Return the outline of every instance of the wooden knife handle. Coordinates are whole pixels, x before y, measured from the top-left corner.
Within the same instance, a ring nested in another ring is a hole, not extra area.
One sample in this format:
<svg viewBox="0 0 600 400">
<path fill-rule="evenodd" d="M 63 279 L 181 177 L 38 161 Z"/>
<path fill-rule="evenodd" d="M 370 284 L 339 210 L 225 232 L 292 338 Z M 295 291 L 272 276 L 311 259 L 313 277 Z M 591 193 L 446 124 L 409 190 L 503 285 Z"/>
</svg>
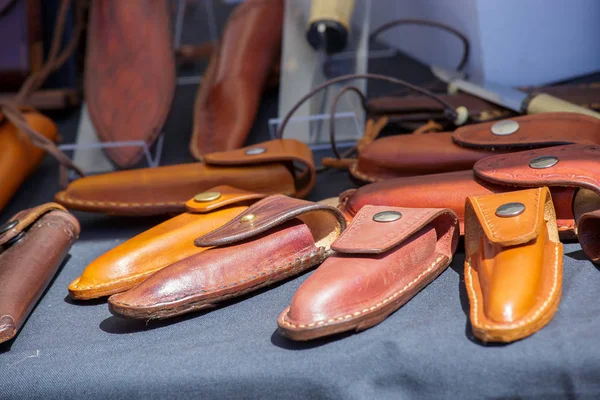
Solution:
<svg viewBox="0 0 600 400">
<path fill-rule="evenodd" d="M 547 94 L 538 94 L 530 99 L 527 105 L 527 114 L 533 114 L 551 112 L 570 112 L 588 115 L 600 119 L 600 114 L 591 110 L 560 99 Z"/>
</svg>

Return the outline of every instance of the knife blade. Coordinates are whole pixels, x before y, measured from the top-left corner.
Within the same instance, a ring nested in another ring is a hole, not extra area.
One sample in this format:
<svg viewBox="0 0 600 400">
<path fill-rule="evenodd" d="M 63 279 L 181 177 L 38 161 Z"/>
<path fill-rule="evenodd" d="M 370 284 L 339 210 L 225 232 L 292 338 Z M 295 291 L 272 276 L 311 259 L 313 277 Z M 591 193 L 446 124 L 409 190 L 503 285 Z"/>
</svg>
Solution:
<svg viewBox="0 0 600 400">
<path fill-rule="evenodd" d="M 522 114 L 532 114 L 548 112 L 573 112 L 591 116 L 600 119 L 600 114 L 589 109 L 582 107 L 543 93 L 537 93 L 531 94 L 509 87 L 490 82 L 485 82 L 478 84 L 466 80 L 464 73 L 448 70 L 438 66 L 432 66 L 430 69 L 434 76 L 451 86 L 453 86 L 462 91 Z"/>
</svg>

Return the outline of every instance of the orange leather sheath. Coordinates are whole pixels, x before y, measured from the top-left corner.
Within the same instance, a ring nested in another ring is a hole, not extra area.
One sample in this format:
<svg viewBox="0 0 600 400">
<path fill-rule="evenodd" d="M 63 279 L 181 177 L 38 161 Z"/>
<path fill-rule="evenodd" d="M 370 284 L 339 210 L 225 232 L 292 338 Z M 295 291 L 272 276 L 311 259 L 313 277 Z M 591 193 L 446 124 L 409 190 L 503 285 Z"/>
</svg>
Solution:
<svg viewBox="0 0 600 400">
<path fill-rule="evenodd" d="M 20 134 L 18 129 L 0 114 L 0 209 L 1 211 L 18 189 L 23 181 L 28 177 L 41 162 L 44 156 L 44 151 L 38 147 L 34 145 L 26 135 Z M 48 118 L 34 111 L 24 111 L 27 122 L 31 127 L 49 139 L 54 141 L 58 136 L 58 132 L 55 124 Z"/>
<path fill-rule="evenodd" d="M 470 303 L 470 320 L 475 337 L 485 342 L 511 342 L 531 335 L 550 322 L 558 307 L 561 298 L 563 246 L 559 241 L 554 208 L 549 190 L 545 187 L 494 195 L 470 197 L 466 200 L 465 219 L 465 283 Z"/>
<path fill-rule="evenodd" d="M 265 195 L 247 192 L 224 186 L 219 186 L 197 196 L 186 203 L 188 211 L 164 222 L 130 239 L 99 257 L 86 267 L 81 276 L 75 279 L 69 286 L 69 294 L 73 299 L 86 300 L 107 296 L 125 291 L 140 283 L 157 271 L 175 262 L 205 250 L 205 247 L 194 246 L 194 239 L 200 235 L 206 234 L 228 222 L 245 210 L 253 202 L 266 196 Z"/>
<path fill-rule="evenodd" d="M 214 186 L 225 185 L 248 191 L 267 194 L 283 194 L 298 197 L 305 197 L 315 184 L 315 170 L 312 153 L 309 147 L 298 141 L 291 139 L 278 139 L 236 150 L 205 155 L 202 162 L 161 167 L 122 171 L 86 177 L 74 181 L 63 191 L 56 194 L 56 201 L 68 208 L 94 212 L 101 212 L 120 215 L 153 215 L 186 211 L 185 202 L 198 193 L 208 190 Z M 302 171 L 296 170 L 301 165 Z"/>
<path fill-rule="evenodd" d="M 519 151 L 530 148 L 538 148 L 569 144 L 600 144 L 600 119 L 573 113 L 545 113 L 518 117 L 508 120 L 483 123 L 461 127 L 452 132 L 446 132 L 430 134 L 416 134 L 389 136 L 376 140 L 362 149 L 356 162 L 350 166 L 350 173 L 357 179 L 368 182 L 373 182 L 395 178 L 464 170 L 470 170 L 477 161 L 495 154 Z M 501 130 L 498 124 L 505 124 L 505 129 Z"/>
</svg>

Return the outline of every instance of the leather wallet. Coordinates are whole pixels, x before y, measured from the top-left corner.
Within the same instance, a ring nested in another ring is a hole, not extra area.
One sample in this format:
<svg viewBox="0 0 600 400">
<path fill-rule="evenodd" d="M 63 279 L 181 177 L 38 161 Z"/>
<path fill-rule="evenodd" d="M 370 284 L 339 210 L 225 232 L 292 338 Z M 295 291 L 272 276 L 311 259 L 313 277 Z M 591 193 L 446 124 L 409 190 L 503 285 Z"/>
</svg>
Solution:
<svg viewBox="0 0 600 400">
<path fill-rule="evenodd" d="M 212 55 L 198 91 L 194 107 L 194 122 L 190 148 L 192 155 L 197 159 L 201 159 L 205 154 L 235 149 L 242 147 L 252 128 L 259 105 L 262 92 L 267 86 L 270 73 L 280 57 L 281 51 L 283 19 L 283 0 L 248 0 L 236 8 L 229 18 L 217 49 Z"/>
<path fill-rule="evenodd" d="M 278 318 L 279 332 L 293 340 L 308 340 L 350 330 L 361 331 L 378 324 L 407 302 L 445 270 L 450 264 L 458 243 L 459 233 L 458 220 L 454 212 L 448 209 L 418 209 L 377 206 L 364 206 L 342 234 L 331 246 L 335 252 L 301 285 L 289 305 Z"/>
<path fill-rule="evenodd" d="M 600 120 L 592 117 L 573 113 L 546 113 L 517 117 L 512 119 L 460 127 L 453 132 L 388 136 L 377 140 L 363 148 L 356 162 L 350 166 L 350 173 L 359 180 L 373 182 L 397 177 L 422 175 L 471 169 L 478 160 L 494 154 L 518 151 L 529 148 L 539 148 L 571 143 L 582 144 L 600 144 Z"/>
<path fill-rule="evenodd" d="M 126 292 L 109 297 L 109 308 L 114 314 L 132 318 L 146 319 L 167 318 L 193 311 L 211 307 L 225 300 L 245 294 L 300 273 L 321 262 L 332 253 L 331 245 L 345 228 L 345 220 L 337 208 L 279 195 L 274 195 L 259 201 L 220 228 L 195 240 L 196 246 L 213 248 L 181 260 L 155 273 L 143 282 Z"/>
<path fill-rule="evenodd" d="M 531 335 L 549 323 L 557 310 L 560 301 L 562 281 L 563 247 L 559 240 L 554 209 L 549 189 L 539 188 L 485 196 L 469 197 L 466 202 L 465 219 L 465 263 L 464 277 L 470 304 L 470 319 L 474 336 L 484 342 L 512 342 Z"/>
<path fill-rule="evenodd" d="M 202 162 L 115 172 L 82 178 L 74 181 L 65 190 L 56 194 L 55 200 L 66 207 L 78 210 L 123 215 L 152 215 L 185 212 L 185 202 L 196 194 L 220 185 L 225 185 L 248 191 L 267 194 L 283 194 L 298 197 L 305 197 L 315 184 L 315 169 L 311 150 L 307 145 L 292 139 L 279 139 L 236 150 L 206 155 Z"/>
<path fill-rule="evenodd" d="M 194 246 L 194 239 L 223 225 L 247 209 L 248 205 L 266 196 L 266 195 L 242 191 L 226 186 L 219 186 L 197 195 L 186 203 L 187 211 L 152 228 L 119 245 L 96 259 L 84 269 L 80 277 L 76 278 L 69 286 L 69 296 L 78 300 L 87 300 L 107 296 L 125 291 L 140 283 L 157 271 L 173 263 L 204 251 L 205 247 Z"/>
<path fill-rule="evenodd" d="M 44 150 L 34 145 L 28 137 L 20 133 L 18 129 L 0 113 L 0 210 L 2 210 L 12 197 L 26 178 L 39 166 L 45 155 Z M 24 113 L 27 123 L 35 130 L 49 139 L 55 141 L 59 135 L 55 124 L 48 118 L 34 111 L 24 111 Z"/>
<path fill-rule="evenodd" d="M 167 117 L 175 90 L 175 62 L 170 29 L 171 17 L 168 0 L 141 0 L 133 1 L 111 0 L 93 0 L 91 4 L 88 30 L 85 72 L 85 97 L 90 118 L 96 130 L 99 139 L 104 142 L 141 141 L 150 145 L 155 141 Z M 144 155 L 142 146 L 106 147 L 105 152 L 119 167 L 130 167 Z"/>
<path fill-rule="evenodd" d="M 78 221 L 58 204 L 48 203 L 37 207 L 19 212 L 0 228 L 0 343 L 12 339 L 22 326 L 62 263 L 72 244 L 78 237 L 80 229 Z"/>
<path fill-rule="evenodd" d="M 393 179 L 368 185 L 342 193 L 340 197 L 340 207 L 349 220 L 365 205 L 381 205 L 403 207 L 449 208 L 457 213 L 462 229 L 464 218 L 464 202 L 467 197 L 480 196 L 512 191 L 532 187 L 546 186 L 550 188 L 556 211 L 558 229 L 562 237 L 573 237 L 576 226 L 573 210 L 577 196 L 584 188 L 600 195 L 600 146 L 572 144 L 491 156 L 478 161 L 474 166 L 472 171 L 463 171 Z M 590 217 L 593 207 L 583 207 L 576 213 L 579 221 L 584 214 Z M 579 233 L 580 240 L 594 237 L 593 224 L 587 224 L 588 235 Z M 590 247 L 582 243 L 584 250 Z"/>
</svg>

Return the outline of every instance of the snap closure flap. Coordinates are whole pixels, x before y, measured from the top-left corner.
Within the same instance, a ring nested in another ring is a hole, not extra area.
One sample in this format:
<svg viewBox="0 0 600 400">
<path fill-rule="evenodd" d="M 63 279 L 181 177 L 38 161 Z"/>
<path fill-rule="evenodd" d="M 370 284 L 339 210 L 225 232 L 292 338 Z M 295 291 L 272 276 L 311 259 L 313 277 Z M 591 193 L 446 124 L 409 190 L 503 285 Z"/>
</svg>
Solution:
<svg viewBox="0 0 600 400">
<path fill-rule="evenodd" d="M 453 141 L 464 147 L 491 149 L 508 149 L 522 147 L 542 147 L 573 143 L 588 144 L 600 144 L 600 120 L 589 116 L 573 113 L 557 113 L 536 114 L 518 117 L 508 120 L 471 125 L 458 128 L 453 134 Z"/>
<path fill-rule="evenodd" d="M 283 195 L 275 195 L 264 198 L 251 206 L 241 214 L 221 227 L 195 240 L 195 245 L 201 247 L 228 245 L 251 238 L 280 225 L 287 221 L 296 218 L 305 223 L 311 231 L 317 245 L 322 245 L 327 249 L 346 227 L 345 219 L 338 209 L 330 206 L 303 200 L 291 198 Z"/>
<path fill-rule="evenodd" d="M 526 187 L 551 186 L 561 186 L 586 188 L 600 194 L 600 145 L 589 145 L 573 144 L 491 156 L 477 162 L 473 168 L 475 176 L 488 182 L 498 184 Z M 544 168 L 536 168 L 531 166 L 539 166 L 543 164 Z"/>
<path fill-rule="evenodd" d="M 57 210 L 63 211 L 72 219 L 78 234 L 80 229 L 79 224 L 75 217 L 71 216 L 64 207 L 56 203 L 47 203 L 37 207 L 21 211 L 13 216 L 10 220 L 3 224 L 0 228 L 4 232 L 0 232 L 0 246 L 12 243 L 11 241 L 20 235 L 44 215 L 52 211 Z"/>
<path fill-rule="evenodd" d="M 192 213 L 206 213 L 234 204 L 259 200 L 267 196 L 266 194 L 256 193 L 237 189 L 226 185 L 222 185 L 210 189 L 205 192 L 199 193 L 186 202 L 186 209 Z"/>
<path fill-rule="evenodd" d="M 490 242 L 508 246 L 526 243 L 538 237 L 545 227 L 545 204 L 550 195 L 548 188 L 543 187 L 539 188 L 491 195 L 468 197 L 465 214 L 474 213 L 485 235 Z M 523 207 L 518 207 L 519 212 L 508 213 L 514 215 L 498 215 L 498 210 L 509 205 L 516 205 L 517 203 Z M 467 220 L 465 224 L 466 236 L 472 226 Z"/>
<path fill-rule="evenodd" d="M 339 253 L 354 254 L 380 254 L 388 251 L 399 245 L 421 229 L 433 221 L 444 216 L 449 219 L 452 227 L 458 232 L 458 219 L 455 213 L 450 209 L 414 208 L 407 208 L 365 205 L 357 214 L 348 227 L 332 245 L 332 249 Z M 384 213 L 389 216 L 389 221 L 377 221 L 376 216 L 380 216 Z M 400 214 L 402 218 L 394 218 Z M 459 237 L 457 234 L 452 236 Z"/>
</svg>

